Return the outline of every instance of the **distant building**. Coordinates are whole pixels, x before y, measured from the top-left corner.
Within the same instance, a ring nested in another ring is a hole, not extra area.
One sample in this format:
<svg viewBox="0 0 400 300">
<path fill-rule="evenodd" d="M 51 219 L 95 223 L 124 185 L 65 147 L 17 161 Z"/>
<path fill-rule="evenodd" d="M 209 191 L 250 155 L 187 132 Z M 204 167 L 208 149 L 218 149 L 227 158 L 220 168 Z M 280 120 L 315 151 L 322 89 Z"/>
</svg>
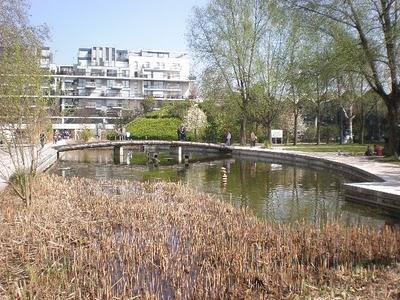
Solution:
<svg viewBox="0 0 400 300">
<path fill-rule="evenodd" d="M 53 65 L 53 55 L 51 51 L 50 52 L 50 47 L 42 47 L 41 52 L 40 64 L 42 68 L 46 68 L 51 69 L 51 68 Z"/>
<path fill-rule="evenodd" d="M 58 102 L 60 115 L 65 116 L 60 123 L 104 123 L 109 124 L 122 115 L 124 111 L 133 111 L 139 109 L 141 101 L 148 96 L 153 96 L 158 106 L 167 101 L 178 101 L 191 97 L 191 87 L 194 81 L 189 72 L 189 59 L 187 53 L 177 53 L 166 51 L 143 50 L 137 51 L 120 50 L 112 47 L 93 47 L 91 48 L 80 48 L 78 52 L 77 64 L 71 65 L 52 65 L 52 56 L 49 48 L 43 48 L 41 63 L 43 67 L 50 69 L 51 75 L 51 88 L 50 97 Z"/>
</svg>

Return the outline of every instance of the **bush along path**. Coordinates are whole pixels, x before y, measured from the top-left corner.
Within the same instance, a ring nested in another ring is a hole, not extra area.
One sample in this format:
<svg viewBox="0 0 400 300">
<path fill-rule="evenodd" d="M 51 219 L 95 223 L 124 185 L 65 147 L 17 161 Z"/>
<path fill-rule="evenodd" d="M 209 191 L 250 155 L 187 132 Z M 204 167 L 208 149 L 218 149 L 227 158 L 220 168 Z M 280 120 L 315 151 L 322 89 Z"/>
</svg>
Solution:
<svg viewBox="0 0 400 300">
<path fill-rule="evenodd" d="M 304 224 L 276 225 L 259 220 L 250 214 L 181 185 L 166 183 L 135 183 L 124 181 L 99 181 L 77 178 L 67 180 L 56 176 L 41 175 L 35 185 L 35 202 L 25 209 L 8 189 L 0 195 L 0 297 L 24 299 L 125 299 L 139 297 L 146 299 L 244 299 L 268 298 L 275 299 L 303 297 L 378 299 L 397 298 L 400 292 L 400 232 L 394 228 L 345 227 L 337 224 L 328 224 L 323 229 Z"/>
</svg>

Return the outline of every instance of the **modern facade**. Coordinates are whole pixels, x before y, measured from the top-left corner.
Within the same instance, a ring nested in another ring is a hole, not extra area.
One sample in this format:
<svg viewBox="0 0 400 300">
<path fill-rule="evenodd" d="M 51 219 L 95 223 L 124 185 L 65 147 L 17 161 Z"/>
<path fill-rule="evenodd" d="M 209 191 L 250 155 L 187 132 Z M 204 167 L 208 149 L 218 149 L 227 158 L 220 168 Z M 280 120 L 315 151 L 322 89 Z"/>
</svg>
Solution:
<svg viewBox="0 0 400 300">
<path fill-rule="evenodd" d="M 63 117 L 61 123 L 111 123 L 125 112 L 140 110 L 143 99 L 150 96 L 154 97 L 158 106 L 167 101 L 177 101 L 190 98 L 192 80 L 189 70 L 189 59 L 187 53 L 175 53 L 167 51 L 142 50 L 136 51 L 120 50 L 112 47 L 94 47 L 90 48 L 80 48 L 78 52 L 77 63 L 73 65 L 58 65 L 55 70 L 46 59 L 48 49 L 42 51 L 43 65 L 47 64 L 52 71 L 51 80 L 52 91 L 50 95 L 59 106 L 59 114 Z"/>
</svg>

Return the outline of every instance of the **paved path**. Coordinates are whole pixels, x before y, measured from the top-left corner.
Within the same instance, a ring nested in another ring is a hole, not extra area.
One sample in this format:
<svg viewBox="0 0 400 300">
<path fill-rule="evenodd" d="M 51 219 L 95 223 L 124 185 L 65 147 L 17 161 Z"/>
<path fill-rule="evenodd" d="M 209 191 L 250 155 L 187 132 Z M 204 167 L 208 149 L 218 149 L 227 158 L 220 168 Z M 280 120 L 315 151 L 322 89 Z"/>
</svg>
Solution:
<svg viewBox="0 0 400 300">
<path fill-rule="evenodd" d="M 11 159 L 9 155 L 0 149 L 0 190 L 4 189 L 7 185 L 7 181 L 12 174 L 13 174 L 15 170 Z M 56 159 L 57 151 L 53 149 L 54 144 L 48 143 L 42 149 L 39 154 L 39 158 L 38 171 L 43 171 L 53 164 Z M 62 144 L 66 142 L 60 141 L 59 143 Z"/>
</svg>

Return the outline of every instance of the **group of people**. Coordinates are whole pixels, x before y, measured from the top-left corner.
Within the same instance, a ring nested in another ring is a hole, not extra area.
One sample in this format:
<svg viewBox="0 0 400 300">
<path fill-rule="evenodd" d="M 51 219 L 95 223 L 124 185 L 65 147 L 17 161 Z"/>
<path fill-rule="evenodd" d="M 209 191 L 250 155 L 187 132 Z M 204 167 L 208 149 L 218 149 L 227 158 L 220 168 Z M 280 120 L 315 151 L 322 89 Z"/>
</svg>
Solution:
<svg viewBox="0 0 400 300">
<path fill-rule="evenodd" d="M 129 140 L 131 139 L 131 135 L 130 131 L 128 131 L 124 126 L 123 128 L 116 131 L 119 140 Z"/>
<path fill-rule="evenodd" d="M 69 139 L 71 138 L 71 134 L 69 130 L 55 130 L 53 133 L 53 143 L 57 143 L 59 141 L 63 139 Z"/>
<path fill-rule="evenodd" d="M 256 145 L 258 139 L 254 132 L 251 132 L 250 139 L 250 146 L 252 147 Z M 226 145 L 229 146 L 231 145 L 232 135 L 230 131 L 228 130 L 226 133 L 225 137 L 226 141 Z"/>
<path fill-rule="evenodd" d="M 186 128 L 183 126 L 181 126 L 177 128 L 177 136 L 179 141 L 186 141 L 187 137 Z M 228 147 L 229 146 L 232 144 L 232 135 L 230 131 L 228 129 L 225 134 L 225 143 Z M 257 142 L 258 139 L 254 132 L 251 132 L 250 139 L 250 146 L 255 146 Z"/>
<path fill-rule="evenodd" d="M 380 145 L 376 145 L 376 143 L 373 148 L 373 150 L 369 144 L 367 147 L 367 149 L 365 153 L 366 156 L 382 156 L 383 154 L 383 149 Z"/>
</svg>

